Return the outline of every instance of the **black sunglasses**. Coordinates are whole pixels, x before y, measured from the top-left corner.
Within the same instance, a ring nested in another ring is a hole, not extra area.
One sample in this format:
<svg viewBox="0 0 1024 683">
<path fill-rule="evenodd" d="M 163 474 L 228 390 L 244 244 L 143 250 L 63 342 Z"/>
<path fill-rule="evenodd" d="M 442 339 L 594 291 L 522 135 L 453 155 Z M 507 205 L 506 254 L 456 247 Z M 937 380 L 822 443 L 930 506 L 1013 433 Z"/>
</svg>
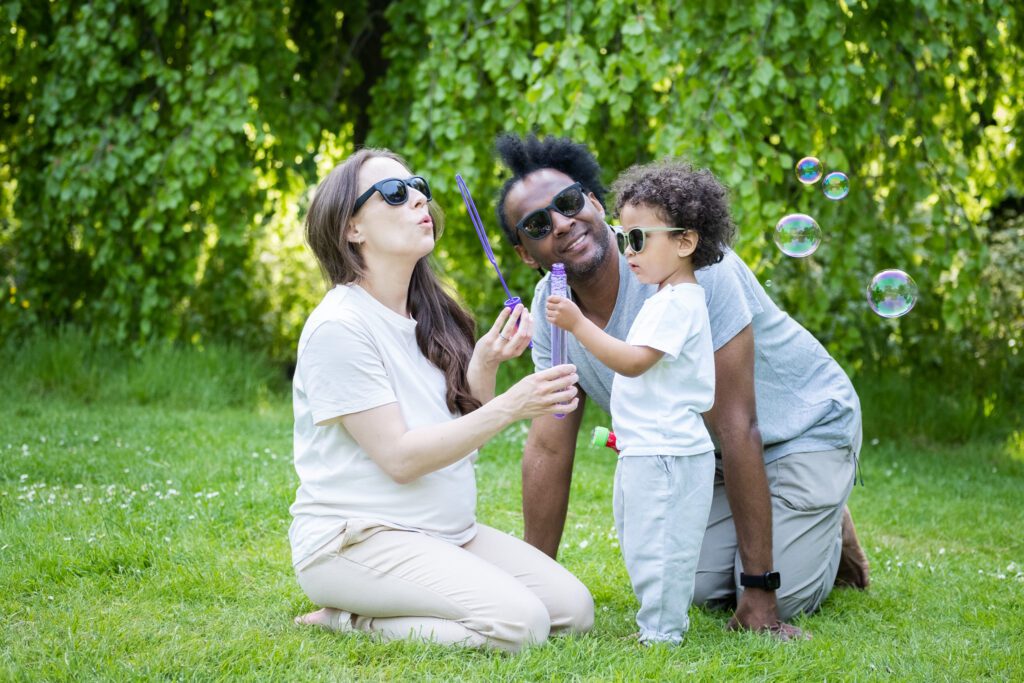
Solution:
<svg viewBox="0 0 1024 683">
<path fill-rule="evenodd" d="M 553 228 L 553 220 L 549 210 L 554 210 L 564 216 L 570 217 L 577 215 L 585 206 L 585 197 L 581 183 L 577 182 L 562 190 L 555 195 L 551 203 L 546 207 L 532 211 L 522 218 L 516 225 L 516 229 L 521 231 L 533 240 L 540 240 L 547 236 Z"/>
<path fill-rule="evenodd" d="M 626 251 L 627 246 L 635 253 L 639 253 L 645 248 L 645 236 L 647 232 L 657 232 L 686 231 L 686 228 L 670 227 L 637 227 L 626 231 L 616 230 L 616 240 L 619 251 L 624 255 Z"/>
<path fill-rule="evenodd" d="M 365 192 L 359 196 L 355 202 L 352 212 L 353 216 L 370 199 L 375 192 L 379 192 L 386 203 L 393 206 L 401 205 L 407 202 L 409 196 L 408 187 L 413 188 L 425 196 L 428 202 L 432 199 L 431 191 L 429 185 L 425 179 L 419 176 L 413 176 L 407 179 L 389 178 L 376 182 Z"/>
</svg>

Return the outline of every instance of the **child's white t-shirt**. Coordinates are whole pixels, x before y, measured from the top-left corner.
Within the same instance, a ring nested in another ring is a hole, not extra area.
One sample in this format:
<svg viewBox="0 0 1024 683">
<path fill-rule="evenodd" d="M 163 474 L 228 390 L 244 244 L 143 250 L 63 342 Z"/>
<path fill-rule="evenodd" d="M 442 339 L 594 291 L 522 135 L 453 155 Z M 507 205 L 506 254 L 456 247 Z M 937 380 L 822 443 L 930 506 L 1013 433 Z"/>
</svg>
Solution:
<svg viewBox="0 0 1024 683">
<path fill-rule="evenodd" d="M 714 402 L 715 382 L 714 353 L 704 290 L 697 284 L 683 283 L 664 287 L 645 301 L 626 338 L 627 343 L 636 346 L 647 346 L 664 352 L 663 357 L 643 374 L 632 378 L 615 374 L 612 385 L 610 404 L 614 430 L 621 456 L 654 455 L 695 455 L 713 450 L 713 443 L 700 415 L 711 408 Z"/>
<path fill-rule="evenodd" d="M 329 291 L 307 320 L 300 338 L 293 385 L 294 431 L 294 461 L 300 484 L 290 511 L 294 518 L 289 532 L 294 564 L 299 564 L 339 533 L 349 519 L 371 520 L 395 528 L 417 530 L 462 546 L 475 536 L 476 483 L 473 466 L 476 450 L 450 466 L 427 474 L 405 485 L 391 479 L 352 438 L 336 418 L 397 402 L 409 430 L 457 418 L 447 407 L 444 374 L 422 354 L 415 340 L 416 322 L 387 308 L 357 285 L 340 285 Z"/>
</svg>

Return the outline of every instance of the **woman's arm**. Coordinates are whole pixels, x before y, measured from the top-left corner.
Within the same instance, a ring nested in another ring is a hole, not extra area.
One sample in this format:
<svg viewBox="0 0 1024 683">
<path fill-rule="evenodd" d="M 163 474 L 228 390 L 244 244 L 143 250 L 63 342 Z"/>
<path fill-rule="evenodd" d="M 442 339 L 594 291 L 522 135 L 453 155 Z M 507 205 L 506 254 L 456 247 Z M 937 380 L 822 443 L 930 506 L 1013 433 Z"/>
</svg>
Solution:
<svg viewBox="0 0 1024 683">
<path fill-rule="evenodd" d="M 404 484 L 456 462 L 478 448 L 512 422 L 548 414 L 573 412 L 578 404 L 576 384 L 578 380 L 574 365 L 561 365 L 528 376 L 503 393 L 473 412 L 450 421 L 409 430 L 396 402 L 338 418 L 345 428 L 376 464 L 398 483 Z"/>
<path fill-rule="evenodd" d="M 547 300 L 547 320 L 571 333 L 602 363 L 617 373 L 629 377 L 635 377 L 646 371 L 662 358 L 663 352 L 647 346 L 635 346 L 609 335 L 582 314 L 577 306 L 569 299 L 557 296 L 549 296 Z"/>
<path fill-rule="evenodd" d="M 477 341 L 467 371 L 467 379 L 472 395 L 484 404 L 495 397 L 496 375 L 498 366 L 506 360 L 519 356 L 527 348 L 532 337 L 533 325 L 532 317 L 524 306 L 520 304 L 513 310 L 504 307 L 489 331 Z"/>
</svg>

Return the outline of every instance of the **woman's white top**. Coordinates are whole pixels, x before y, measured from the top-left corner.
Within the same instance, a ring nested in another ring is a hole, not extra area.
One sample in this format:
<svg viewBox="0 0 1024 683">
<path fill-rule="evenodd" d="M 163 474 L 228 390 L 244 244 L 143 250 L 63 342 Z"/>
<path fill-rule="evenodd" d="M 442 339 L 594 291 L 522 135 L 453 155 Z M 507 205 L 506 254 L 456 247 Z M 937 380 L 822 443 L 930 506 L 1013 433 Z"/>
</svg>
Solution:
<svg viewBox="0 0 1024 683">
<path fill-rule="evenodd" d="M 339 533 L 349 519 L 373 520 L 394 528 L 420 531 L 461 546 L 475 536 L 476 485 L 473 464 L 476 450 L 453 464 L 401 485 L 388 476 L 353 439 L 337 418 L 396 402 L 409 430 L 457 418 L 447 407 L 444 374 L 423 356 L 415 340 L 416 321 L 393 312 L 357 285 L 339 285 L 329 291 L 307 320 L 300 338 L 293 384 L 294 432 L 294 462 L 300 483 L 290 511 L 294 518 L 289 532 L 294 564 L 299 564 Z"/>
<path fill-rule="evenodd" d="M 713 444 L 701 415 L 711 408 L 714 402 L 715 382 L 714 352 L 704 291 L 698 284 L 683 283 L 676 285 L 667 285 L 646 300 L 630 328 L 626 341 L 633 346 L 646 346 L 664 352 L 662 358 L 637 378 L 614 374 L 610 401 L 614 431 L 621 456 L 650 455 L 697 455 L 713 450 Z"/>
</svg>

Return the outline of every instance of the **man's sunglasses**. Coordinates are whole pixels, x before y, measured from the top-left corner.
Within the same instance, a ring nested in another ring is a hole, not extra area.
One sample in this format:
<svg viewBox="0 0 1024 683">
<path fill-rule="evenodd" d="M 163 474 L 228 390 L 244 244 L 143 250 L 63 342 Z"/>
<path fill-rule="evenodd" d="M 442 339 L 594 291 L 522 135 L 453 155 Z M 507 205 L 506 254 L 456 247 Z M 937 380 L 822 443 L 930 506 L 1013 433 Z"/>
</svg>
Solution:
<svg viewBox="0 0 1024 683">
<path fill-rule="evenodd" d="M 516 225 L 516 229 L 521 231 L 533 240 L 540 240 L 547 236 L 553 228 L 553 221 L 550 211 L 554 210 L 564 216 L 569 217 L 577 215 L 585 206 L 585 196 L 581 184 L 577 182 L 562 190 L 554 196 L 553 201 L 546 207 L 532 211 L 522 218 Z"/>
<path fill-rule="evenodd" d="M 419 176 L 413 176 L 407 179 L 389 178 L 375 183 L 365 192 L 359 196 L 355 202 L 352 213 L 354 216 L 364 204 L 372 197 L 375 192 L 379 192 L 386 203 L 393 206 L 401 205 L 407 202 L 409 197 L 408 188 L 413 188 L 425 196 L 428 202 L 432 199 L 431 190 L 426 180 Z"/>
<path fill-rule="evenodd" d="M 616 240 L 619 251 L 624 255 L 628 246 L 635 253 L 639 253 L 644 249 L 646 240 L 645 236 L 647 232 L 657 232 L 686 231 L 686 228 L 670 227 L 637 227 L 626 231 L 616 230 Z"/>
</svg>

